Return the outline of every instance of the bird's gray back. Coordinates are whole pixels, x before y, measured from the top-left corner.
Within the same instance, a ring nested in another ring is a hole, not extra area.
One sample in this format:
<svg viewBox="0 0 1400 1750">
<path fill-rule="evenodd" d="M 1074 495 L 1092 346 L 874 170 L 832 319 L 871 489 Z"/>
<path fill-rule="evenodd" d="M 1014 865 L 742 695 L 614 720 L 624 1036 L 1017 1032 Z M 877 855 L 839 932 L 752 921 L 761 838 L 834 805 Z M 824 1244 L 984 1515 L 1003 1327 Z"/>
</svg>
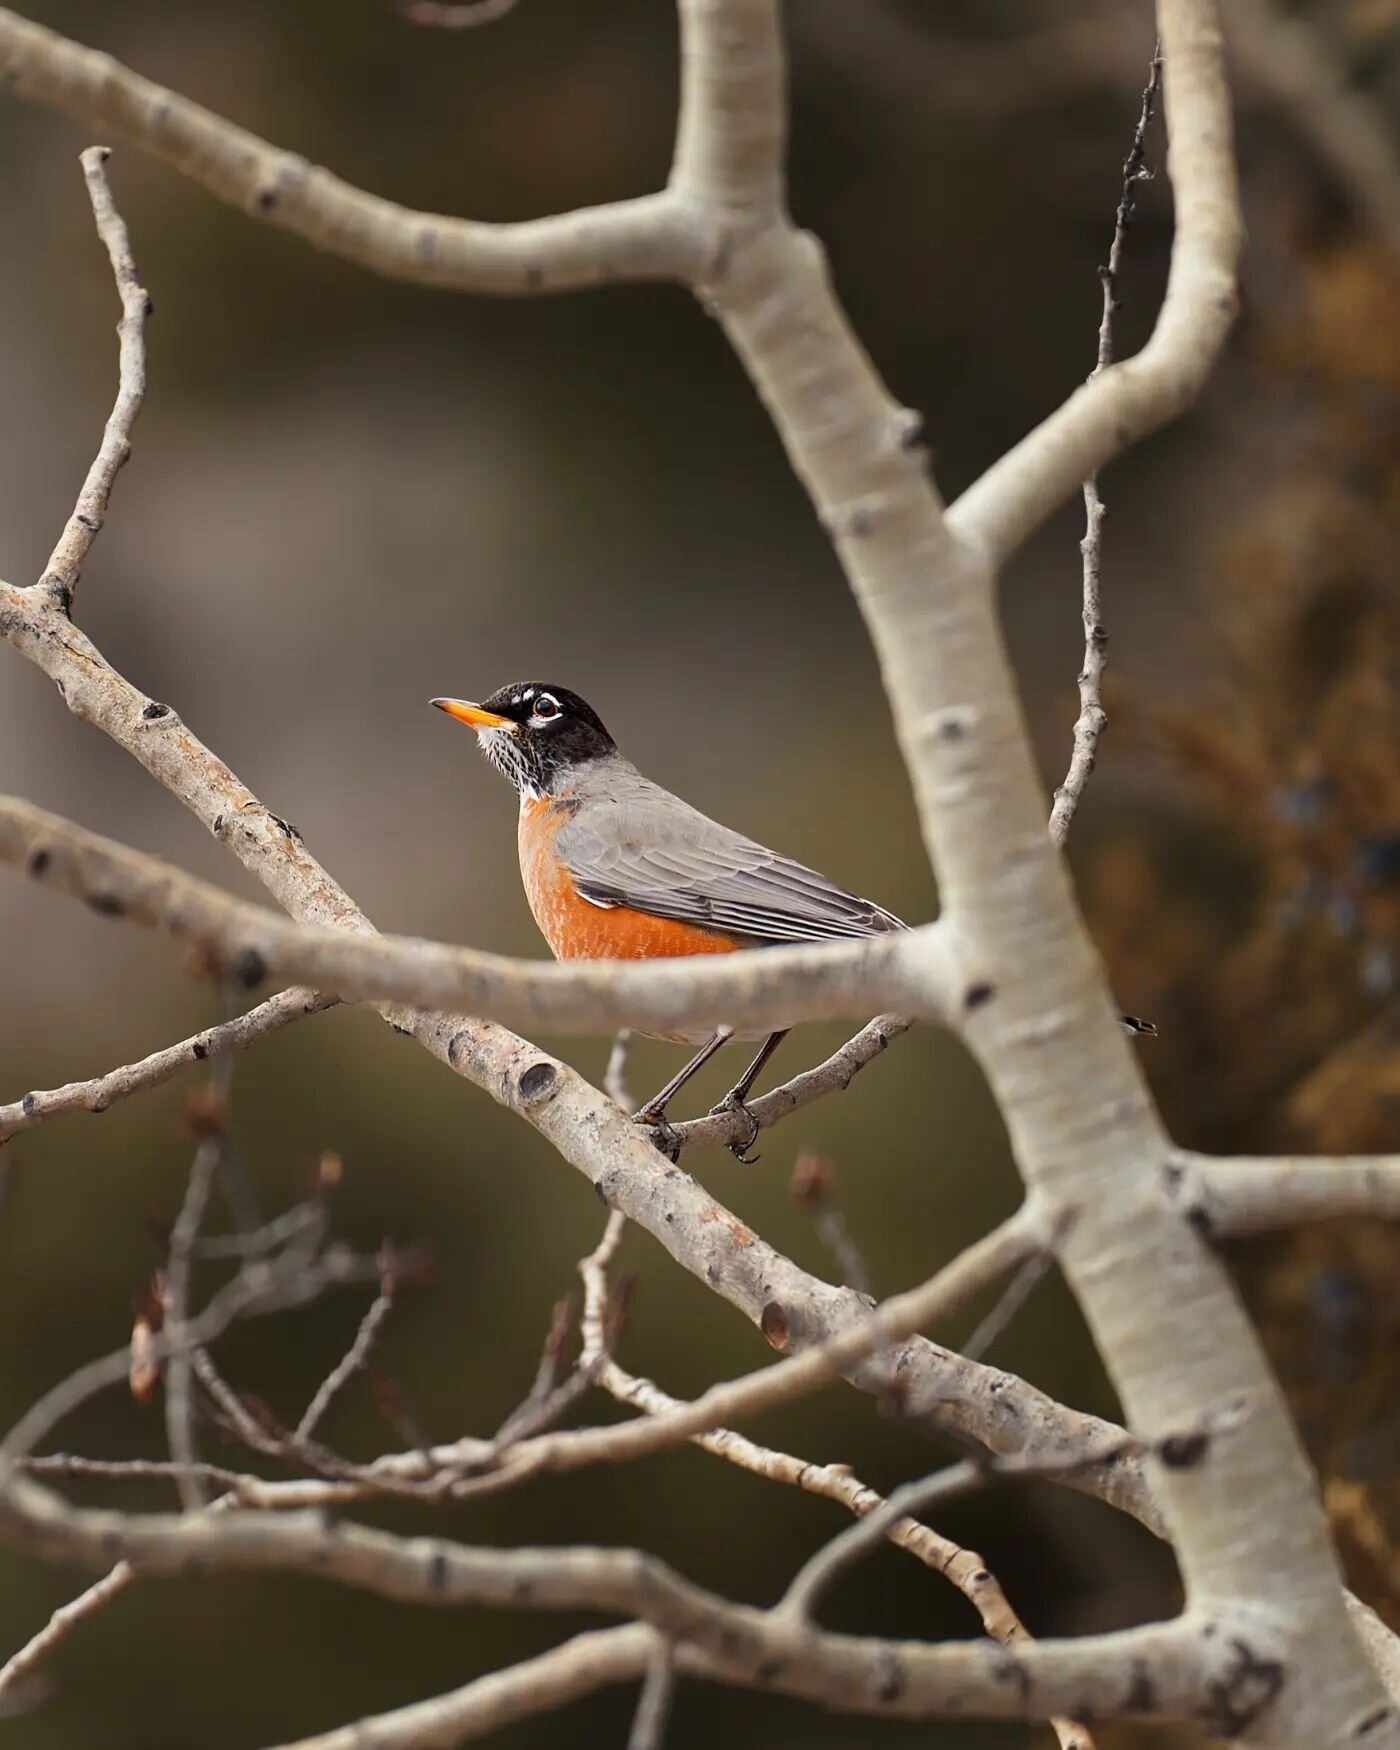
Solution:
<svg viewBox="0 0 1400 1750">
<path fill-rule="evenodd" d="M 645 778 L 631 763 L 615 755 L 584 768 L 562 805 L 572 811 L 554 843 L 582 896 L 598 905 L 626 907 L 740 937 L 756 945 L 859 938 L 904 927 L 889 911 L 838 886 L 823 875 L 720 824 Z"/>
</svg>

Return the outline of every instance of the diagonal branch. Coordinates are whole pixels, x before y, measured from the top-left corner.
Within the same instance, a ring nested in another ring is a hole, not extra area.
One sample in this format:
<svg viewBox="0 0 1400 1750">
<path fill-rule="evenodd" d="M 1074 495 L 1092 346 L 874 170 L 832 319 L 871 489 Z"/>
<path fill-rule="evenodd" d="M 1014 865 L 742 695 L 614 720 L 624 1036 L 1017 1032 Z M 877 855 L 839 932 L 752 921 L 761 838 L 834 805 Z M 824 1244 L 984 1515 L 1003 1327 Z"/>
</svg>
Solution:
<svg viewBox="0 0 1400 1750">
<path fill-rule="evenodd" d="M 294 987 L 268 999 L 243 1014 L 210 1027 L 178 1043 L 97 1077 L 45 1090 L 33 1090 L 16 1101 L 0 1106 L 0 1144 L 52 1117 L 74 1112 L 102 1113 L 121 1100 L 166 1082 L 185 1069 L 209 1060 L 219 1053 L 241 1050 L 297 1020 L 335 1006 L 337 998 Z"/>
<path fill-rule="evenodd" d="M 816 1464 L 759 1444 L 727 1427 L 689 1436 L 692 1444 L 748 1472 L 820 1496 L 846 1508 L 863 1524 L 880 1515 L 880 1535 L 946 1578 L 970 1602 L 988 1635 L 1005 1646 L 1032 1639 L 979 1552 L 956 1544 L 913 1517 L 888 1512 L 889 1503 L 876 1491 L 860 1481 L 847 1465 Z M 651 1416 L 672 1415 L 688 1407 L 649 1380 L 629 1373 L 607 1354 L 604 1342 L 609 1302 L 607 1272 L 624 1233 L 625 1220 L 614 1211 L 595 1250 L 580 1261 L 579 1270 L 585 1287 L 582 1363 L 601 1362 L 597 1382 L 616 1399 Z M 1077 1721 L 1051 1720 L 1062 1750 L 1095 1750 L 1089 1734 Z"/>
<path fill-rule="evenodd" d="M 640 1678 L 647 1668 L 656 1637 L 644 1625 L 634 1624 L 583 1633 L 541 1655 L 484 1675 L 457 1690 L 280 1746 L 279 1750 L 439 1750 L 485 1736 L 520 1720 L 531 1719 L 608 1686 Z"/>
<path fill-rule="evenodd" d="M 845 1090 L 859 1072 L 883 1052 L 893 1040 L 909 1030 L 914 1023 L 897 1015 L 879 1015 L 822 1062 L 747 1103 L 748 1124 L 742 1113 L 722 1111 L 701 1118 L 673 1123 L 672 1128 L 686 1149 L 725 1148 L 751 1134 L 753 1123 L 762 1131 L 829 1093 Z"/>
<path fill-rule="evenodd" d="M 944 1318 L 1047 1243 L 1047 1225 L 1039 1211 L 1028 1204 L 921 1285 L 880 1303 L 861 1323 L 780 1362 L 708 1388 L 700 1396 L 668 1413 L 607 1426 L 545 1434 L 509 1447 L 499 1471 L 484 1476 L 485 1493 L 528 1476 L 606 1462 L 620 1462 L 662 1451 L 702 1434 L 796 1400 L 873 1358 L 876 1369 L 887 1373 L 887 1390 L 893 1390 L 893 1371 L 887 1358 L 891 1347 L 921 1328 Z M 781 1329 L 781 1310 L 774 1305 L 764 1330 L 776 1347 L 786 1347 L 787 1333 Z M 457 1499 L 475 1492 L 468 1481 L 453 1491 Z"/>
</svg>

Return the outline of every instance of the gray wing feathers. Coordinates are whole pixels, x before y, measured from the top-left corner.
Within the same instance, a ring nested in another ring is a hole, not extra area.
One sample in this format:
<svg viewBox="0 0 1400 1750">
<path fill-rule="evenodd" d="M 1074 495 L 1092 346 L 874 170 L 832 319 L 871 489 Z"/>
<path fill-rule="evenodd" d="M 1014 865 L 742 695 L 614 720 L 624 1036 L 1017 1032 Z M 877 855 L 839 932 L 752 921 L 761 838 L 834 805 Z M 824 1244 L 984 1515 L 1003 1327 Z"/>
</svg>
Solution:
<svg viewBox="0 0 1400 1750">
<path fill-rule="evenodd" d="M 631 771 L 612 787 L 617 794 L 586 802 L 562 830 L 555 844 L 582 895 L 598 905 L 620 905 L 769 944 L 860 938 L 904 927 L 889 911 L 844 890 L 819 873 L 771 851 L 700 814 Z"/>
</svg>

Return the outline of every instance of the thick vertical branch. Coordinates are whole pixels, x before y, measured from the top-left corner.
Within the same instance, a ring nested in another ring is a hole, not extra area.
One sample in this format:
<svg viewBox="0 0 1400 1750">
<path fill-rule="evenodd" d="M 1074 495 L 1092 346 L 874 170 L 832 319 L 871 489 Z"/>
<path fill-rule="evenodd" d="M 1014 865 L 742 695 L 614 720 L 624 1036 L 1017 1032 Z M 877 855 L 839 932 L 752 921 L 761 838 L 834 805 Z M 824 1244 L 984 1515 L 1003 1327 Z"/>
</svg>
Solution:
<svg viewBox="0 0 1400 1750">
<path fill-rule="evenodd" d="M 1044 834 L 1041 793 L 981 554 L 1004 555 L 1070 490 L 1133 439 L 1187 406 L 1217 355 L 1234 307 L 1234 268 L 1240 232 L 1219 21 L 1211 0 L 1162 0 L 1159 12 L 1178 229 L 1167 298 L 1154 337 L 1141 357 L 1102 373 L 971 490 L 951 527 L 909 438 L 910 422 L 888 397 L 835 302 L 817 243 L 785 226 L 768 225 L 732 239 L 723 274 L 705 288 L 835 542 L 876 648 L 950 925 L 976 998 L 966 1031 L 995 1088 L 1025 1179 L 1071 1221 L 1061 1258 L 1135 1426 L 1150 1438 L 1230 1403 L 1244 1408 L 1234 1432 L 1212 1439 L 1191 1467 L 1161 1467 L 1160 1490 L 1190 1597 L 1289 1600 L 1297 1667 L 1278 1676 L 1289 1700 L 1253 1727 L 1253 1741 L 1314 1749 L 1384 1705 L 1384 1696 L 1346 1620 L 1339 1575 L 1312 1480 L 1277 1387 L 1224 1271 L 1163 1197 L 1159 1167 L 1167 1144 L 1123 1038 L 1062 869 Z M 735 46 L 691 10 L 689 56 L 723 62 Z M 776 6 L 735 7 L 753 32 L 778 32 Z M 1400 1722 L 1382 1712 L 1373 1730 L 1389 1744 L 1400 1743 Z"/>
</svg>

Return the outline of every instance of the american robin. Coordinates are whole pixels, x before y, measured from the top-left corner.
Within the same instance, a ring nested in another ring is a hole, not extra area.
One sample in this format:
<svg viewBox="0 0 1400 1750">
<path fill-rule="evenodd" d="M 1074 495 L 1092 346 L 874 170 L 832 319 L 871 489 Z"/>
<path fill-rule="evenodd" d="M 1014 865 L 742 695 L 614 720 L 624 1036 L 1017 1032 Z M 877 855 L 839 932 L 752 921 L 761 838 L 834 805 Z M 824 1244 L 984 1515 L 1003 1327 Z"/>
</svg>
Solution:
<svg viewBox="0 0 1400 1750">
<path fill-rule="evenodd" d="M 556 958 L 644 959 L 715 953 L 783 944 L 852 940 L 906 927 L 893 914 L 809 869 L 717 823 L 646 777 L 622 754 L 595 711 L 580 696 L 557 684 L 525 683 L 504 687 L 479 704 L 441 697 L 430 702 L 476 731 L 480 749 L 520 794 L 519 855 L 525 892 L 536 922 Z M 708 1035 L 670 1035 L 678 1042 L 703 1042 L 692 1060 L 635 1114 L 639 1122 L 662 1126 L 668 1101 L 735 1032 L 723 1027 Z M 740 1110 L 757 1076 L 787 1030 L 770 1033 L 757 1056 L 715 1111 Z M 758 1132 L 756 1121 L 745 1145 L 734 1149 L 742 1157 Z"/>
</svg>

